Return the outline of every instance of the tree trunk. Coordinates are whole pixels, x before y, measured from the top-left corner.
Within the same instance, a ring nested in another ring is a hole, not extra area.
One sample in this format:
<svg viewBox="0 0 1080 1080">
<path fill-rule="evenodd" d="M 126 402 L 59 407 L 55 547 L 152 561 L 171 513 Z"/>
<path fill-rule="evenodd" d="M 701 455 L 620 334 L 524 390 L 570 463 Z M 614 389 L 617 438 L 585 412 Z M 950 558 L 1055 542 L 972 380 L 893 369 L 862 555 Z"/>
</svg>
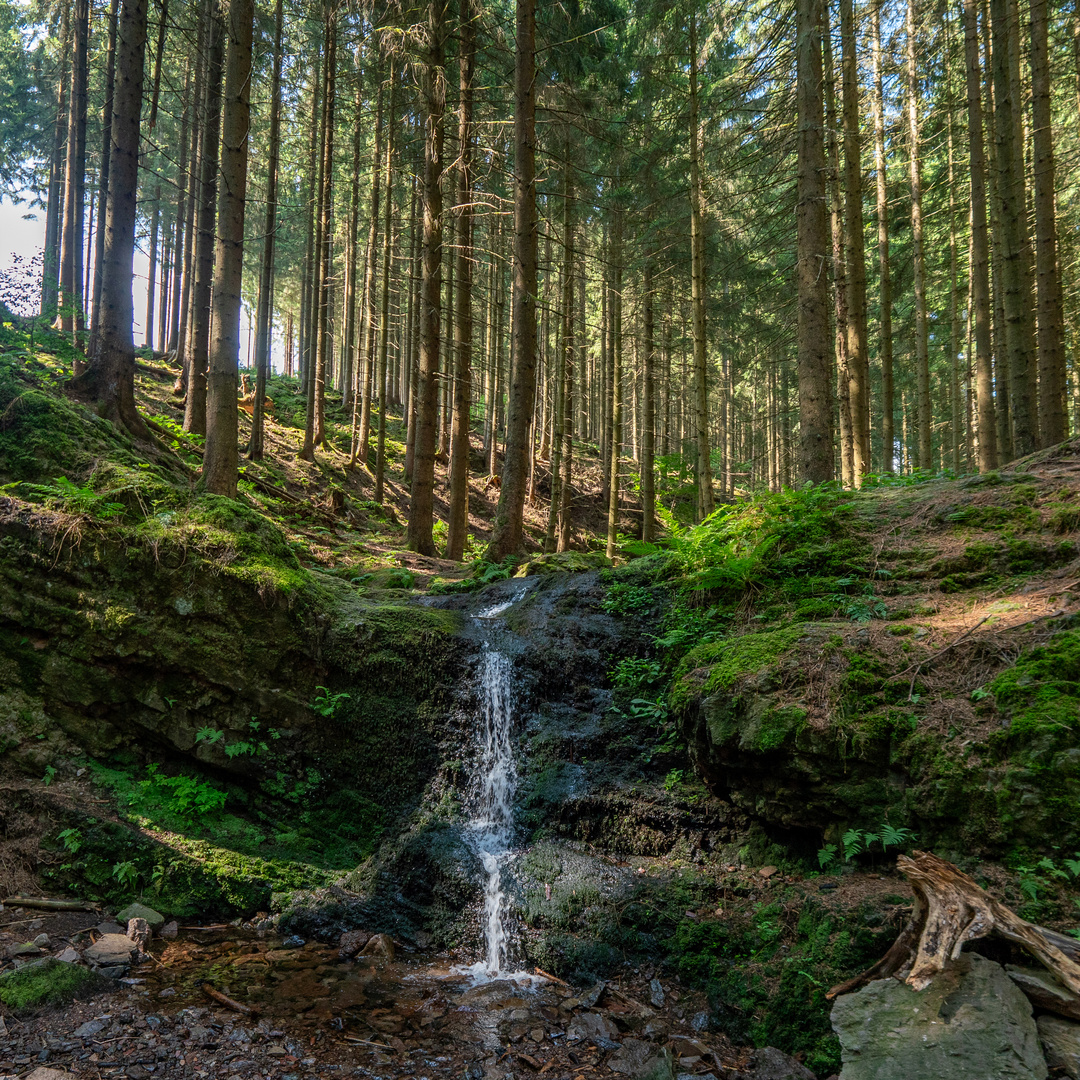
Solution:
<svg viewBox="0 0 1080 1080">
<path fill-rule="evenodd" d="M 379 414 L 377 437 L 374 499 L 381 505 L 384 497 L 387 391 L 387 365 L 389 338 L 389 307 L 391 262 L 393 254 L 393 174 L 392 167 L 394 144 L 396 89 L 394 67 L 392 63 L 389 74 L 390 90 L 385 158 L 383 242 L 383 258 L 378 361 L 377 375 Z"/>
<path fill-rule="evenodd" d="M 419 346 L 417 412 L 410 508 L 406 539 L 410 549 L 429 556 L 435 554 L 433 531 L 435 445 L 437 436 L 438 382 L 442 288 L 442 199 L 441 182 L 443 166 L 445 91 L 444 71 L 445 55 L 444 7 L 441 0 L 429 0 L 427 15 L 428 48 L 421 71 L 421 91 L 426 114 L 422 197 L 423 211 L 422 272 L 419 305 Z"/>
<path fill-rule="evenodd" d="M 53 132 L 53 143 L 51 156 L 44 246 L 41 303 L 41 315 L 52 320 L 56 315 L 58 302 L 61 235 L 64 217 L 63 207 L 64 193 L 65 137 L 67 128 L 66 95 L 70 45 L 70 5 L 62 2 Z M 110 127 L 107 119 L 105 126 Z"/>
<path fill-rule="evenodd" d="M 197 434 L 206 434 L 206 378 L 209 346 L 211 314 L 210 308 L 213 273 L 217 184 L 220 138 L 221 88 L 224 45 L 224 33 L 218 0 L 206 0 L 206 30 L 207 54 L 201 137 L 199 195 L 193 264 L 193 285 L 190 310 L 191 332 L 186 343 L 188 381 L 183 430 Z"/>
<path fill-rule="evenodd" d="M 615 207 L 610 249 L 613 283 L 610 304 L 612 324 L 609 361 L 611 368 L 611 443 L 608 456 L 609 464 L 607 533 L 606 556 L 613 559 L 617 551 L 619 515 L 619 477 L 623 422 L 622 353 L 622 210 Z"/>
<path fill-rule="evenodd" d="M 313 456 L 314 423 L 313 338 L 312 329 L 317 256 L 316 239 L 317 205 L 321 190 L 319 169 L 322 161 L 321 149 L 322 127 L 324 116 L 322 104 L 323 79 L 321 64 L 323 50 L 318 50 L 311 84 L 312 107 L 308 142 L 307 183 L 308 192 L 305 252 L 301 285 L 301 303 L 299 333 L 298 368 L 305 400 L 305 430 L 304 443 L 299 456 L 311 460 Z"/>
<path fill-rule="evenodd" d="M 697 512 L 699 522 L 709 516 L 715 508 L 709 436 L 707 377 L 706 301 L 705 258 L 702 212 L 703 207 L 697 71 L 698 61 L 697 36 L 697 12 L 690 17 L 689 41 L 690 147 L 691 253 L 691 275 L 693 318 L 695 416 L 697 444 L 697 485 L 698 489 Z"/>
<path fill-rule="evenodd" d="M 893 473 L 895 468 L 895 406 L 893 377 L 892 292 L 889 251 L 888 200 L 880 23 L 881 0 L 873 0 L 871 6 L 876 192 L 876 210 L 878 227 L 880 356 L 882 387 L 882 473 Z"/>
<path fill-rule="evenodd" d="M 360 195 L 361 147 L 363 126 L 362 117 L 362 87 L 358 71 L 355 85 L 350 206 L 347 231 L 345 306 L 344 318 L 345 322 L 344 344 L 345 368 L 343 379 L 343 405 L 354 414 L 352 427 L 355 432 L 357 424 L 355 416 L 358 363 L 357 358 L 357 285 Z M 352 443 L 356 437 L 350 437 L 350 453 Z"/>
<path fill-rule="evenodd" d="M 574 435 L 575 431 L 574 390 L 575 348 L 575 286 L 576 282 L 573 201 L 573 175 L 570 169 L 570 143 L 567 139 L 567 173 L 565 178 L 563 230 L 564 240 L 562 364 L 563 370 L 563 435 L 562 446 L 557 551 L 568 551 L 571 541 L 571 490 Z"/>
<path fill-rule="evenodd" d="M 92 298 L 90 307 L 91 315 L 91 330 L 90 353 L 96 352 L 96 336 L 100 313 L 105 232 L 105 215 L 109 178 L 111 147 L 111 124 L 115 77 L 115 56 L 118 10 L 118 0 L 110 0 L 108 19 L 105 83 L 105 96 L 102 114 L 102 132 L 100 157 L 98 205 Z"/>
<path fill-rule="evenodd" d="M 1034 184 L 1035 244 L 1038 321 L 1039 426 L 1042 444 L 1047 447 L 1063 441 L 1069 433 L 1065 406 L 1066 386 L 1063 295 L 1058 263 L 1058 245 L 1055 209 L 1055 168 L 1051 108 L 1050 74 L 1048 53 L 1047 0 L 1031 0 L 1031 57 Z"/>
<path fill-rule="evenodd" d="M 870 471 L 869 370 L 864 229 L 862 203 L 861 143 L 859 130 L 857 64 L 853 0 L 840 0 L 842 52 L 842 107 L 844 138 L 845 202 L 845 235 L 848 294 L 847 353 L 853 450 L 853 483 L 860 487 L 862 476 Z"/>
<path fill-rule="evenodd" d="M 269 369 L 273 312 L 274 267 L 277 226 L 277 189 L 280 143 L 281 86 L 283 58 L 283 0 L 277 0 L 275 14 L 274 48 L 270 108 L 270 122 L 267 173 L 265 230 L 257 305 L 257 323 L 255 347 L 256 382 L 252 416 L 252 426 L 248 456 L 253 460 L 261 460 L 264 453 L 264 415 L 265 387 Z"/>
<path fill-rule="evenodd" d="M 460 118 L 458 138 L 456 236 L 456 292 L 454 408 L 449 477 L 450 497 L 446 558 L 459 561 L 463 558 L 468 528 L 471 384 L 473 315 L 472 310 L 472 281 L 474 216 L 472 208 L 473 118 L 473 88 L 476 53 L 476 18 L 472 0 L 460 0 Z"/>
<path fill-rule="evenodd" d="M 207 426 L 202 482 L 208 492 L 235 499 L 238 480 L 238 431 L 237 374 L 249 136 L 254 0 L 230 0 L 228 15 L 228 40 L 221 148 L 221 178 L 213 286 L 213 316 L 208 369 Z"/>
<path fill-rule="evenodd" d="M 537 338 L 536 311 L 538 235 L 535 165 L 536 141 L 535 111 L 536 87 L 535 0 L 516 0 L 516 49 L 515 72 L 514 283 L 512 305 L 512 328 L 514 348 L 505 455 L 498 508 L 486 557 L 496 563 L 520 549 L 523 542 L 523 513 L 532 449 L 530 426 L 535 399 Z"/>
<path fill-rule="evenodd" d="M 89 0 L 74 0 L 74 41 L 69 102 L 63 226 L 61 244 L 60 297 L 59 328 L 63 332 L 72 334 L 74 342 L 81 348 L 83 325 L 83 267 L 85 160 L 89 18 Z M 85 361 L 77 355 L 75 362 L 75 375 L 85 370 Z"/>
<path fill-rule="evenodd" d="M 930 391 L 922 197 L 922 178 L 918 104 L 918 84 L 916 22 L 916 0 L 907 0 L 906 21 L 907 92 L 905 105 L 908 127 L 913 263 L 918 432 L 918 468 L 932 469 L 932 409 Z"/>
<path fill-rule="evenodd" d="M 313 446 L 321 446 L 325 440 L 325 386 L 331 346 L 329 325 L 332 308 L 333 283 L 331 273 L 333 193 L 334 133 L 336 98 L 336 61 L 338 9 L 334 0 L 327 0 L 325 11 L 325 30 L 326 52 L 323 111 L 322 164 L 320 168 L 319 226 L 317 232 L 319 243 L 316 253 L 319 262 L 318 289 L 312 292 L 316 316 L 316 347 L 313 378 L 314 418 Z"/>
<path fill-rule="evenodd" d="M 68 384 L 74 395 L 94 402 L 100 414 L 141 439 L 149 439 L 149 433 L 134 403 L 135 348 L 132 334 L 133 304 L 131 286 L 135 239 L 136 205 L 140 120 L 147 25 L 147 0 L 121 0 L 116 51 L 116 86 L 111 124 L 112 156 L 106 212 L 106 232 L 101 313 L 103 320 L 96 353 L 91 356 L 87 370 Z"/>
<path fill-rule="evenodd" d="M 975 328 L 975 402 L 978 418 L 978 471 L 984 473 L 997 468 L 998 456 L 996 421 L 994 413 L 994 371 L 990 337 L 990 254 L 986 223 L 986 154 L 983 144 L 983 120 L 982 77 L 978 60 L 978 16 L 974 0 L 963 0 L 963 47 L 966 60 L 968 92 L 968 135 L 971 181 L 971 318 Z"/>
<path fill-rule="evenodd" d="M 1007 0 L 991 0 L 995 140 L 998 178 L 998 205 L 1001 213 L 1002 269 L 1005 350 L 1008 358 L 1008 377 L 1014 456 L 1024 456 L 1036 449 L 1035 418 L 1032 407 L 1034 374 L 1031 309 L 1031 297 L 1027 279 L 1026 200 L 1022 156 L 1017 156 L 1017 133 L 1022 121 L 1019 102 L 1014 99 L 1010 70 L 1010 50 L 1016 51 L 1017 26 L 1010 16 Z"/>
<path fill-rule="evenodd" d="M 653 268 L 651 256 L 646 256 L 644 267 L 643 294 L 643 405 L 642 432 L 642 452 L 640 466 L 643 516 L 641 538 L 644 543 L 651 543 L 655 536 L 655 480 L 654 476 L 655 424 L 655 353 Z"/>
<path fill-rule="evenodd" d="M 822 80 L 821 0 L 797 0 L 797 83 L 798 129 L 797 235 L 799 411 L 800 425 L 800 477 L 803 482 L 819 483 L 833 479 L 833 448 L 827 279 L 824 268 L 828 250 L 824 184 L 825 168 Z"/>
<path fill-rule="evenodd" d="M 160 220 L 160 206 L 161 186 L 157 183 L 154 190 L 154 202 L 151 218 L 151 226 L 148 251 L 149 260 L 147 298 L 145 315 L 144 334 L 144 342 L 152 351 L 154 347 L 153 328 L 154 302 L 157 285 L 158 260 L 157 255 Z"/>
</svg>

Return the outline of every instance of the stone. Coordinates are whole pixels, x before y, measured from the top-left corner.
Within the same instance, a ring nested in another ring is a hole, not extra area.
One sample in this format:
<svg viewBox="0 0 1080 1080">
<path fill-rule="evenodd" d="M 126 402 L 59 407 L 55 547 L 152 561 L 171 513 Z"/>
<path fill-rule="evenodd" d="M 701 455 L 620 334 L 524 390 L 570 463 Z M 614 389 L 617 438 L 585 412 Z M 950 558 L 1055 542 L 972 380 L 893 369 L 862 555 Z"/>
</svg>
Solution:
<svg viewBox="0 0 1080 1080">
<path fill-rule="evenodd" d="M 843 1066 L 840 1080 L 1043 1080 L 1047 1074 L 1030 1003 L 1000 965 L 968 952 L 934 979 L 930 986 L 920 993 L 896 979 L 875 980 L 855 993 L 840 996 L 833 1005 L 831 1020 L 841 1044 Z"/>
<path fill-rule="evenodd" d="M 767 879 L 771 878 L 778 872 L 778 868 L 773 865 L 769 865 L 761 868 L 758 872 L 760 877 Z"/>
<path fill-rule="evenodd" d="M 40 949 L 47 949 L 50 945 L 50 939 L 47 933 L 42 933 L 34 937 L 33 944 Z"/>
<path fill-rule="evenodd" d="M 650 995 L 650 1003 L 653 1007 L 658 1009 L 663 1007 L 665 999 L 663 987 L 658 978 L 652 978 L 649 983 Z"/>
<path fill-rule="evenodd" d="M 148 906 L 135 902 L 130 904 L 117 914 L 117 923 L 127 924 L 133 919 L 138 918 L 145 919 L 151 930 L 156 931 L 162 928 L 166 921 L 164 916 Z"/>
<path fill-rule="evenodd" d="M 172 920 L 165 924 L 160 932 L 160 936 L 164 939 L 172 940 L 176 938 L 178 934 L 178 924 L 176 920 Z"/>
<path fill-rule="evenodd" d="M 355 930 L 343 933 L 339 940 L 339 956 L 343 959 L 348 959 L 357 956 L 373 936 L 369 932 L 362 930 Z"/>
<path fill-rule="evenodd" d="M 69 946 L 56 956 L 57 961 L 65 963 L 76 963 L 80 961 L 81 957 L 78 951 L 74 948 Z"/>
<path fill-rule="evenodd" d="M 567 1029 L 567 1039 L 572 1042 L 579 1041 L 588 1041 L 603 1049 L 615 1049 L 618 1045 L 616 1040 L 618 1036 L 618 1030 L 612 1022 L 597 1012 L 586 1012 L 574 1018 Z"/>
<path fill-rule="evenodd" d="M 125 927 L 116 922 L 110 921 L 105 921 L 97 925 L 96 929 L 99 934 L 124 934 Z"/>
<path fill-rule="evenodd" d="M 1080 1020 L 1080 997 L 1069 990 L 1046 968 L 1025 967 L 1011 964 L 1006 966 L 1006 970 L 1010 977 L 1036 1006 L 1059 1015 Z"/>
<path fill-rule="evenodd" d="M 629 1077 L 633 1080 L 674 1080 L 673 1056 L 668 1048 L 659 1048 L 649 1042 L 628 1037 L 622 1043 L 618 1051 L 607 1060 L 606 1064 L 612 1071 Z"/>
<path fill-rule="evenodd" d="M 24 1077 L 23 1080 L 75 1080 L 75 1077 L 70 1073 L 64 1070 L 46 1067 L 38 1067 Z"/>
<path fill-rule="evenodd" d="M 105 967 L 130 964 L 136 945 L 123 933 L 109 933 L 103 935 L 85 951 L 84 958 L 87 962 L 96 967 Z"/>
<path fill-rule="evenodd" d="M 362 955 L 375 957 L 380 959 L 393 960 L 395 953 L 395 946 L 392 938 L 386 934 L 376 934 L 365 944 L 362 950 Z"/>
<path fill-rule="evenodd" d="M 580 1007 L 586 1009 L 590 1009 L 594 1007 L 603 993 L 606 987 L 606 983 L 602 981 L 597 983 L 588 991 L 582 995 L 579 1001 Z"/>
<path fill-rule="evenodd" d="M 1047 1063 L 1053 1069 L 1060 1069 L 1073 1080 L 1080 1080 L 1080 1024 L 1055 1016 L 1041 1015 L 1037 1021 L 1038 1032 L 1041 1039 Z"/>
<path fill-rule="evenodd" d="M 815 1074 L 796 1060 L 774 1047 L 766 1047 L 755 1051 L 753 1056 L 754 1080 L 815 1080 Z"/>
<path fill-rule="evenodd" d="M 13 959 L 21 959 L 38 957 L 42 955 L 42 950 L 32 943 L 24 943 L 8 946 L 6 950 L 6 957 Z"/>
<path fill-rule="evenodd" d="M 298 935 L 289 935 L 282 942 L 282 947 L 288 949 L 295 949 L 302 948 L 306 943 L 304 938 Z"/>
<path fill-rule="evenodd" d="M 100 1033 L 106 1026 L 107 1018 L 100 1018 L 84 1022 L 73 1032 L 73 1036 L 77 1038 L 90 1038 Z"/>
</svg>

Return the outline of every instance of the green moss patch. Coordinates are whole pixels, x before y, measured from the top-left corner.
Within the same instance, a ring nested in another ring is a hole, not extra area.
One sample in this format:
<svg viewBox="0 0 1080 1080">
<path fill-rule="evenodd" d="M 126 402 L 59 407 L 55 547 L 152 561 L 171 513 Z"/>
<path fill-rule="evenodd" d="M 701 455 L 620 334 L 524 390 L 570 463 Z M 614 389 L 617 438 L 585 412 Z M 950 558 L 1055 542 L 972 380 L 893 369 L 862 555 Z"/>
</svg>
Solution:
<svg viewBox="0 0 1080 1080">
<path fill-rule="evenodd" d="M 96 989 L 103 985 L 104 981 L 87 968 L 50 959 L 46 959 L 0 975 L 0 1003 L 16 1011 L 51 1005 L 65 1004 L 80 993 Z"/>
</svg>

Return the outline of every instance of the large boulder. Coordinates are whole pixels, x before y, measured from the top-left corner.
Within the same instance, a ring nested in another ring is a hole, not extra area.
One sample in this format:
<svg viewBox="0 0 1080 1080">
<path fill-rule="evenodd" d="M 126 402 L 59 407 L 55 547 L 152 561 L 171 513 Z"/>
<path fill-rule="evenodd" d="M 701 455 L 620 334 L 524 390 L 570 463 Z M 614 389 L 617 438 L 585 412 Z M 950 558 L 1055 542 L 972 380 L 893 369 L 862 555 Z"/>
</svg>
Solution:
<svg viewBox="0 0 1080 1080">
<path fill-rule="evenodd" d="M 897 979 L 878 980 L 855 993 L 838 997 L 832 1012 L 832 1025 L 841 1042 L 843 1066 L 840 1080 L 1045 1080 L 1048 1073 L 1030 1003 L 1000 965 L 975 954 L 965 954 L 919 993 Z"/>
<path fill-rule="evenodd" d="M 1060 1070 L 1073 1080 L 1080 1080 L 1080 1024 L 1055 1016 L 1043 1015 L 1038 1018 L 1037 1025 L 1048 1064 L 1056 1070 Z"/>
</svg>

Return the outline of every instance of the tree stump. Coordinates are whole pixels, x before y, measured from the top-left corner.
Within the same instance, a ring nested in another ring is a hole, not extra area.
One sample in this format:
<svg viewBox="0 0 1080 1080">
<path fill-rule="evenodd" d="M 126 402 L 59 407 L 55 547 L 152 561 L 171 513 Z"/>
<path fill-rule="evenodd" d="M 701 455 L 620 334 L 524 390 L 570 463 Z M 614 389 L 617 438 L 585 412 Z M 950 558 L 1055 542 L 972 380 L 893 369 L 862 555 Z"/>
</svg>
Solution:
<svg viewBox="0 0 1080 1080">
<path fill-rule="evenodd" d="M 1080 965 L 1072 957 L 1079 954 L 1068 939 L 1027 922 L 994 899 L 954 865 L 928 852 L 914 852 L 912 857 L 898 856 L 897 864 L 916 892 L 911 917 L 883 959 L 865 972 L 828 990 L 827 999 L 856 990 L 872 981 L 892 977 L 901 978 L 916 990 L 924 990 L 950 960 L 956 960 L 966 942 L 994 934 L 1024 948 L 1043 964 L 1072 992 L 1080 995 Z"/>
</svg>

